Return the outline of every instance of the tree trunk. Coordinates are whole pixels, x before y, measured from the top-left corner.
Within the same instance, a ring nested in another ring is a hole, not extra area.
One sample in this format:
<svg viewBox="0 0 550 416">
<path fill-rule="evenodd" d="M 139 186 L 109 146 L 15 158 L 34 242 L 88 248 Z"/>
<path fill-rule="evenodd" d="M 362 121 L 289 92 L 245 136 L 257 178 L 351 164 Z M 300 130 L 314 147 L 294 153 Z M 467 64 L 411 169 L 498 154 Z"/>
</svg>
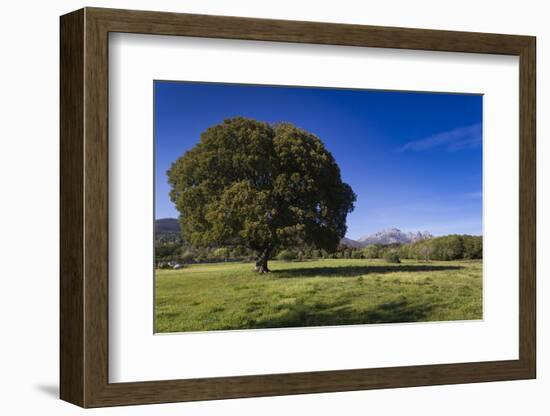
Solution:
<svg viewBox="0 0 550 416">
<path fill-rule="evenodd" d="M 262 251 L 257 259 L 255 266 L 255 271 L 261 274 L 270 272 L 269 271 L 268 266 L 268 260 L 271 253 L 271 248 L 268 247 Z"/>
</svg>

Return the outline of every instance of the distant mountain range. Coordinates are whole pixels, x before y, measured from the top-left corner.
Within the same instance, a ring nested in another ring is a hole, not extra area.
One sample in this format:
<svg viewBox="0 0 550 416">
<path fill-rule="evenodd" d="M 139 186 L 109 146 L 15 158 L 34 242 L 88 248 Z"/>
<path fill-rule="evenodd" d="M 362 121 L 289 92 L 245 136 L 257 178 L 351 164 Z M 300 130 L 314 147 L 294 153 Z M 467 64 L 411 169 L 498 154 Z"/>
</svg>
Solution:
<svg viewBox="0 0 550 416">
<path fill-rule="evenodd" d="M 155 240 L 171 241 L 175 241 L 181 239 L 180 232 L 180 228 L 178 220 L 173 218 L 155 219 Z"/>
<path fill-rule="evenodd" d="M 426 231 L 422 232 L 404 232 L 396 228 L 392 228 L 386 230 L 380 231 L 371 235 L 355 240 L 343 238 L 340 243 L 349 247 L 359 248 L 374 244 L 404 244 L 423 240 L 433 238 L 433 235 Z M 173 218 L 165 218 L 155 220 L 155 234 L 157 240 L 176 240 L 180 239 L 180 229 L 178 220 Z"/>
<path fill-rule="evenodd" d="M 396 228 L 392 228 L 386 230 L 380 231 L 371 235 L 355 240 L 344 238 L 341 240 L 341 244 L 353 247 L 363 247 L 374 244 L 380 244 L 384 245 L 389 244 L 405 244 L 428 239 L 433 238 L 433 235 L 427 231 L 421 232 L 404 232 Z"/>
</svg>

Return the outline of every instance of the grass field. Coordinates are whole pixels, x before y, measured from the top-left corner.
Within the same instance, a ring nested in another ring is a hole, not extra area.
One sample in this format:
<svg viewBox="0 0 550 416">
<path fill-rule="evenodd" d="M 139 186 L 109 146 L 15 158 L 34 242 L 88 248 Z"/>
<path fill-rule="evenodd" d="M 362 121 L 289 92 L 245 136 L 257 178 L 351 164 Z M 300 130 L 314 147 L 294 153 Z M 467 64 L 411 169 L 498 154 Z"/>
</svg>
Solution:
<svg viewBox="0 0 550 416">
<path fill-rule="evenodd" d="M 399 264 L 392 264 L 377 260 L 326 259 L 322 260 L 298 262 L 269 261 L 271 273 L 262 275 L 254 274 L 251 263 L 231 263 L 199 264 L 178 270 L 156 270 L 156 295 L 155 322 L 156 332 L 172 332 L 335 325 L 482 319 L 482 261 L 419 262 L 406 260 Z"/>
</svg>

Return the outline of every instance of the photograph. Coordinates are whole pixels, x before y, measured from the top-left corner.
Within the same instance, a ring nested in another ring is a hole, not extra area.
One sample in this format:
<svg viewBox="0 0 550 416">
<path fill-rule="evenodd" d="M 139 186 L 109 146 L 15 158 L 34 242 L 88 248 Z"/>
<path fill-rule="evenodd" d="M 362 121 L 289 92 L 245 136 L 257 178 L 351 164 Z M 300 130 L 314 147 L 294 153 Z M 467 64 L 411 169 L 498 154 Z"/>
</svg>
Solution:
<svg viewBox="0 0 550 416">
<path fill-rule="evenodd" d="M 483 320 L 483 95 L 447 92 L 378 90 L 306 86 L 263 85 L 164 80 L 154 80 L 154 333 L 168 333 L 381 324 Z"/>
</svg>

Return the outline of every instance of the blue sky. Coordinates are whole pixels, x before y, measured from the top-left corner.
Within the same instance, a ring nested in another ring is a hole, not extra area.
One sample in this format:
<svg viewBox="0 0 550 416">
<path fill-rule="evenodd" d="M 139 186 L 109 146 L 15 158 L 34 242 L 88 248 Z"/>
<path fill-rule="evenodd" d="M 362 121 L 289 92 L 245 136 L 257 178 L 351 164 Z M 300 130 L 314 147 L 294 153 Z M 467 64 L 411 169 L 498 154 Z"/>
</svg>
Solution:
<svg viewBox="0 0 550 416">
<path fill-rule="evenodd" d="M 387 228 L 398 228 L 404 231 L 429 231 L 435 235 L 458 233 L 482 235 L 482 95 L 474 95 L 338 89 L 156 81 L 154 85 L 155 101 L 155 218 L 177 217 L 178 213 L 169 199 L 166 172 L 173 161 L 198 142 L 202 131 L 226 118 L 242 116 L 268 122 L 290 122 L 318 136 L 332 153 L 340 167 L 343 180 L 351 185 L 357 195 L 355 209 L 348 217 L 348 237 L 356 239 Z"/>
</svg>

